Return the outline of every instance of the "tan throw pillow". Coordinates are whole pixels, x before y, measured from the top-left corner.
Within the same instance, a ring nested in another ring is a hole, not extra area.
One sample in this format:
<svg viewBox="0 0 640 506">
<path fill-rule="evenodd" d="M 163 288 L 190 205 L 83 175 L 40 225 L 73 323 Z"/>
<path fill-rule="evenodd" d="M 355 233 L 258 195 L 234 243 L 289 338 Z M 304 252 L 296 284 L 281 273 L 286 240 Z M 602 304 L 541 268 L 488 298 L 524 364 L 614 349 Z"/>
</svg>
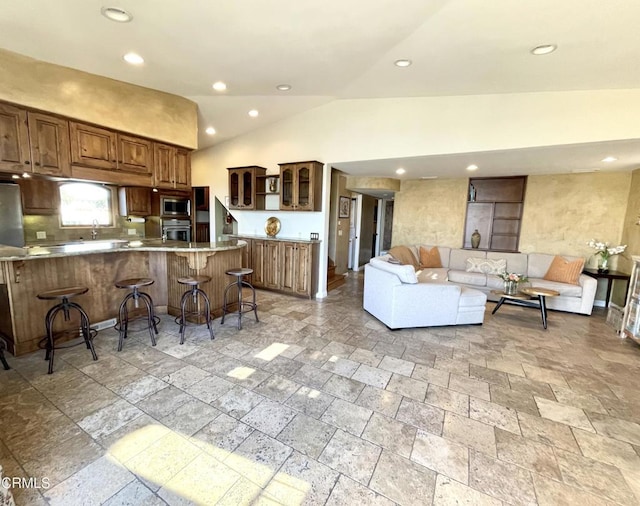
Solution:
<svg viewBox="0 0 640 506">
<path fill-rule="evenodd" d="M 399 261 L 404 265 L 412 265 L 416 271 L 419 267 L 418 261 L 415 256 L 411 250 L 406 246 L 396 246 L 387 251 L 391 256 Z"/>
<path fill-rule="evenodd" d="M 496 275 L 505 272 L 506 268 L 506 259 L 490 259 L 471 257 L 466 259 L 467 265 L 466 272 L 473 272 Z"/>
<path fill-rule="evenodd" d="M 430 249 L 420 246 L 420 268 L 441 268 L 442 266 L 441 258 L 437 247 L 433 247 Z"/>
<path fill-rule="evenodd" d="M 569 261 L 560 256 L 555 256 L 549 268 L 543 278 L 544 280 L 575 284 L 579 284 L 578 280 L 584 266 L 584 259 L 578 259 L 573 261 Z"/>
</svg>

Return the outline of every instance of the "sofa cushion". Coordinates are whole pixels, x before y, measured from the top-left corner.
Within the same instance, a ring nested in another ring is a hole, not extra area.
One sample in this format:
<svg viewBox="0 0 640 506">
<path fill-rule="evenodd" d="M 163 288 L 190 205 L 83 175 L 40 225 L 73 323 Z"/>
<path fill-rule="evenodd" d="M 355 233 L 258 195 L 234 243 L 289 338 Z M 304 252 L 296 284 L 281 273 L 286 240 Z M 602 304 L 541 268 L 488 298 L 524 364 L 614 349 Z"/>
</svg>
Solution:
<svg viewBox="0 0 640 506">
<path fill-rule="evenodd" d="M 419 254 L 420 268 L 439 268 L 443 267 L 440 256 L 438 247 L 428 248 L 421 246 L 419 248 Z"/>
<path fill-rule="evenodd" d="M 423 283 L 442 283 L 447 281 L 448 268 L 426 268 L 416 272 L 418 282 Z"/>
<path fill-rule="evenodd" d="M 554 254 L 534 253 L 528 253 L 528 259 L 527 276 L 530 278 L 543 278 L 548 270 L 555 256 Z M 561 256 L 570 261 L 575 260 L 582 257 L 563 255 Z"/>
<path fill-rule="evenodd" d="M 503 279 L 496 275 L 487 275 L 487 279 L 486 284 L 487 288 L 495 290 L 504 290 L 504 285 L 505 283 Z"/>
<path fill-rule="evenodd" d="M 449 267 L 449 260 L 451 249 L 452 248 L 441 246 L 424 244 L 416 245 L 416 252 L 418 252 L 420 247 L 429 249 L 436 248 L 438 249 L 439 254 L 441 262 L 441 266 L 446 268 Z M 417 254 L 419 258 L 419 253 L 417 253 Z"/>
<path fill-rule="evenodd" d="M 572 284 L 564 283 L 537 278 L 529 278 L 529 283 L 532 287 L 549 289 L 554 290 L 559 292 L 561 296 L 576 297 L 582 297 L 582 286 L 578 284 Z"/>
<path fill-rule="evenodd" d="M 466 270 L 466 262 L 467 258 L 471 257 L 480 258 L 486 258 L 486 252 L 482 251 L 474 251 L 472 252 L 468 250 L 458 249 L 451 249 L 450 256 L 449 265 L 448 265 L 450 269 L 464 271 Z"/>
<path fill-rule="evenodd" d="M 418 261 L 416 257 L 409 247 L 405 246 L 395 246 L 388 251 L 389 255 L 398 260 L 404 265 L 411 265 L 414 269 L 414 271 L 418 269 L 419 265 Z"/>
<path fill-rule="evenodd" d="M 448 281 L 456 283 L 461 283 L 476 286 L 486 286 L 486 281 L 487 277 L 485 274 L 472 272 L 467 272 L 463 270 L 450 270 L 448 274 Z"/>
<path fill-rule="evenodd" d="M 506 272 L 516 273 L 520 273 L 524 274 L 528 272 L 528 267 L 527 254 L 517 253 L 495 252 L 487 252 L 487 259 L 506 259 Z"/>
<path fill-rule="evenodd" d="M 569 261 L 564 258 L 559 256 L 555 256 L 549 268 L 543 277 L 543 279 L 550 281 L 554 281 L 562 283 L 578 284 L 578 280 L 584 266 L 584 259 L 580 258 L 572 261 Z"/>
<path fill-rule="evenodd" d="M 399 279 L 403 283 L 416 284 L 418 281 L 415 270 L 412 265 L 404 265 L 392 264 L 385 260 L 385 256 L 381 257 L 373 258 L 369 261 L 371 265 L 382 270 L 395 274 Z"/>
<path fill-rule="evenodd" d="M 506 271 L 506 259 L 491 259 L 471 257 L 467 259 L 467 265 L 466 272 L 478 272 L 486 274 L 498 274 Z"/>
<path fill-rule="evenodd" d="M 486 294 L 478 290 L 473 289 L 466 287 L 461 287 L 461 293 L 459 303 L 459 307 L 470 307 L 485 306 L 487 298 Z"/>
</svg>

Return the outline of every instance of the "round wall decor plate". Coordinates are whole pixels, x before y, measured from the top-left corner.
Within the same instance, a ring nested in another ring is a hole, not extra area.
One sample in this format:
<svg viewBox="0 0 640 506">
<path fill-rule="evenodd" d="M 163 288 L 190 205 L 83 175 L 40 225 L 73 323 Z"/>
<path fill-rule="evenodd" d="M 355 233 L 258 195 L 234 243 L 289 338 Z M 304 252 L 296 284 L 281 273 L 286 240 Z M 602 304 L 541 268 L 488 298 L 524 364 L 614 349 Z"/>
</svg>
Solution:
<svg viewBox="0 0 640 506">
<path fill-rule="evenodd" d="M 265 230 L 266 234 L 270 237 L 275 237 L 281 228 L 281 223 L 279 219 L 275 217 L 269 217 L 265 224 Z"/>
</svg>

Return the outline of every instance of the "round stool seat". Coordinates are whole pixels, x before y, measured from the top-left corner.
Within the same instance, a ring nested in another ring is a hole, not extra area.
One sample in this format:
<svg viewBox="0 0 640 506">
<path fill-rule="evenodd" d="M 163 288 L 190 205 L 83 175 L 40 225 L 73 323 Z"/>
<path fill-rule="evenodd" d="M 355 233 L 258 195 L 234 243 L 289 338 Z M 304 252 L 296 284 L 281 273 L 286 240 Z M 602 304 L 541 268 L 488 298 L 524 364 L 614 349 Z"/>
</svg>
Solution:
<svg viewBox="0 0 640 506">
<path fill-rule="evenodd" d="M 120 280 L 115 282 L 115 286 L 119 288 L 126 288 L 130 289 L 137 288 L 150 285 L 154 283 L 154 280 L 147 278 L 129 278 L 131 279 Z"/>
<path fill-rule="evenodd" d="M 192 286 L 196 286 L 200 284 L 206 283 L 211 281 L 211 277 L 204 275 L 197 275 L 193 276 L 190 276 L 178 278 L 178 283 L 185 285 Z"/>
<path fill-rule="evenodd" d="M 253 269 L 249 268 L 236 268 L 228 270 L 226 272 L 227 275 L 241 277 L 252 274 L 254 272 Z"/>
<path fill-rule="evenodd" d="M 69 298 L 87 293 L 89 289 L 88 287 L 78 286 L 73 287 L 69 287 L 51 290 L 37 294 L 37 298 L 44 300 L 55 300 L 60 299 Z"/>
</svg>

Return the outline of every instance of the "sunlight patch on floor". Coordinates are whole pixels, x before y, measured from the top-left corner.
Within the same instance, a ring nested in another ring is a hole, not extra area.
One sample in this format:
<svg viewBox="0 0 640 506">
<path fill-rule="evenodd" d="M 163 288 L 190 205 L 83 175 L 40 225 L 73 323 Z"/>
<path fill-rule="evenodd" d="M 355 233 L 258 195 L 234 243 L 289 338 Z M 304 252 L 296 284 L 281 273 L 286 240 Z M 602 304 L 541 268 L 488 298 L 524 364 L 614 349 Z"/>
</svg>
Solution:
<svg viewBox="0 0 640 506">
<path fill-rule="evenodd" d="M 261 359 L 267 361 L 271 361 L 279 355 L 283 353 L 290 346 L 282 343 L 273 343 L 255 355 L 255 358 Z"/>
</svg>

